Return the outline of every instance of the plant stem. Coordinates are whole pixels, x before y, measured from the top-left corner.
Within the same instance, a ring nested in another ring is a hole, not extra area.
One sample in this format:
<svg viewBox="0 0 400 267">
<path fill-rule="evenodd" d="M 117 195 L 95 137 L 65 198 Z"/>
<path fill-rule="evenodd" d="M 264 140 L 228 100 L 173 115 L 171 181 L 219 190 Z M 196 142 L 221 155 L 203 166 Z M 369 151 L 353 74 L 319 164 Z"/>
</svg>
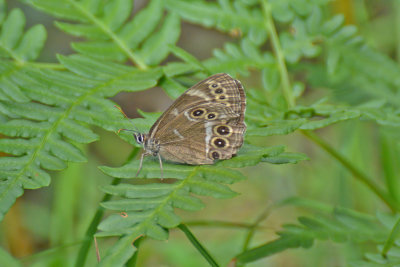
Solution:
<svg viewBox="0 0 400 267">
<path fill-rule="evenodd" d="M 188 226 L 193 226 L 197 227 L 201 226 L 214 227 L 233 228 L 239 228 L 248 229 L 253 228 L 253 224 L 243 223 L 230 222 L 222 221 L 188 221 L 184 224 Z M 267 228 L 265 227 L 261 227 L 257 226 L 256 229 Z"/>
<path fill-rule="evenodd" d="M 382 257 L 387 258 L 387 254 L 390 249 L 393 245 L 400 232 L 400 218 L 399 218 L 396 223 L 393 227 L 391 232 L 387 240 L 386 241 L 381 253 Z"/>
<path fill-rule="evenodd" d="M 269 204 L 265 209 L 258 217 L 252 225 L 250 229 L 249 230 L 242 248 L 242 252 L 245 252 L 247 249 L 250 242 L 254 235 L 254 233 L 258 226 L 263 220 L 267 218 L 271 211 L 271 207 Z"/>
<path fill-rule="evenodd" d="M 75 264 L 76 267 L 84 266 L 89 249 L 91 245 L 92 239 L 97 230 L 97 227 L 101 220 L 103 216 L 104 212 L 104 208 L 100 206 L 99 206 L 87 230 L 85 234 L 84 240 L 78 253 L 78 256 L 76 261 Z M 128 160 L 125 162 L 128 162 L 139 153 L 140 149 L 135 147 L 134 147 L 132 151 L 128 157 Z M 106 193 L 101 201 L 101 202 L 105 202 L 111 199 L 112 195 Z M 111 185 L 116 185 L 120 183 L 121 179 L 117 178 L 114 178 L 111 183 Z"/>
<path fill-rule="evenodd" d="M 104 212 L 105 209 L 103 207 L 99 206 L 85 234 L 85 237 L 80 249 L 78 253 L 78 256 L 74 266 L 79 267 L 84 266 L 89 249 L 93 240 L 93 237 L 97 230 L 97 227 L 101 220 L 103 216 Z M 112 195 L 106 193 L 101 201 L 101 202 L 105 202 L 111 199 Z M 120 179 L 118 178 L 114 178 L 111 184 L 114 185 L 120 183 Z"/>
<path fill-rule="evenodd" d="M 182 224 L 181 224 L 177 227 L 181 230 L 182 230 L 189 240 L 193 245 L 201 254 L 207 261 L 211 266 L 219 267 L 217 266 L 219 266 L 209 253 L 200 243 L 187 227 L 186 225 Z"/>
<path fill-rule="evenodd" d="M 271 42 L 276 58 L 280 74 L 282 86 L 283 94 L 289 108 L 295 107 L 295 100 L 291 86 L 284 56 L 283 50 L 280 44 L 279 38 L 274 23 L 271 12 L 271 6 L 266 0 L 262 0 L 262 5 L 264 13 L 264 23 L 268 33 L 269 33 Z"/>
<path fill-rule="evenodd" d="M 312 132 L 310 131 L 301 131 L 301 133 L 318 145 L 332 156 L 337 160 L 347 169 L 353 174 L 355 178 L 356 178 L 364 184 L 374 192 L 382 201 L 386 203 L 389 208 L 394 212 L 399 211 L 400 209 L 399 203 L 394 200 L 381 189 L 379 187 L 373 180 L 360 170 L 356 167 L 337 151 L 322 139 Z"/>
</svg>

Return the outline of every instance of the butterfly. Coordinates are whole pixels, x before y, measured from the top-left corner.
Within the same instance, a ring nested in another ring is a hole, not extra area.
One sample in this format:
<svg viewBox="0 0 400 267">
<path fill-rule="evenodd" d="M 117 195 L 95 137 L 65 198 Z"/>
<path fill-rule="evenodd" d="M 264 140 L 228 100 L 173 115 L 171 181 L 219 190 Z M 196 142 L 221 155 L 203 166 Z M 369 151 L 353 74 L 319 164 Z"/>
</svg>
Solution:
<svg viewBox="0 0 400 267">
<path fill-rule="evenodd" d="M 244 90 L 240 82 L 227 74 L 222 73 L 211 76 L 189 88 L 161 115 L 151 128 L 148 134 L 141 133 L 134 131 L 134 137 L 137 143 L 143 146 L 144 152 L 141 156 L 137 176 L 140 172 L 144 157 L 150 155 L 158 158 L 161 171 L 161 179 L 163 175 L 162 158 L 169 161 L 193 165 L 213 164 L 217 160 L 229 159 L 236 154 L 242 145 L 246 126 L 245 122 L 246 98 Z"/>
</svg>

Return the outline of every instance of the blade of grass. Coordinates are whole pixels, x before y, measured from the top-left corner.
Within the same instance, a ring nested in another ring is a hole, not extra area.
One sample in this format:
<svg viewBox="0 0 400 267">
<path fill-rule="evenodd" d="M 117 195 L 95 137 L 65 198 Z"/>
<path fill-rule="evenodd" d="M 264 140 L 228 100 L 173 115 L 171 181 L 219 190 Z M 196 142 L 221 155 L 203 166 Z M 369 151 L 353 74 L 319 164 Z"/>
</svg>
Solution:
<svg viewBox="0 0 400 267">
<path fill-rule="evenodd" d="M 285 99 L 289 108 L 294 107 L 295 105 L 295 100 L 292 89 L 290 83 L 289 77 L 285 61 L 283 50 L 281 46 L 274 22 L 272 17 L 271 8 L 270 4 L 266 0 L 262 0 L 262 4 L 264 15 L 264 23 L 267 30 L 270 36 L 271 43 L 275 54 L 280 74 L 283 93 Z"/>
<path fill-rule="evenodd" d="M 182 224 L 181 224 L 177 227 L 181 230 L 182 230 L 189 240 L 193 245 L 207 261 L 211 266 L 215 266 L 215 267 L 219 266 L 213 258 L 209 253 L 201 244 L 191 232 L 187 227 L 186 225 Z"/>
<path fill-rule="evenodd" d="M 265 209 L 258 217 L 252 225 L 250 229 L 249 229 L 242 247 L 242 252 L 246 251 L 250 242 L 254 235 L 255 231 L 258 227 L 260 223 L 268 217 L 271 211 L 271 205 L 268 205 Z"/>
<path fill-rule="evenodd" d="M 387 254 L 390 249 L 393 245 L 396 239 L 399 235 L 400 231 L 400 218 L 399 218 L 393 228 L 387 240 L 386 241 L 382 251 L 381 254 L 384 258 L 387 258 Z"/>
<path fill-rule="evenodd" d="M 310 131 L 301 131 L 302 134 L 318 145 L 332 156 L 337 160 L 347 169 L 353 174 L 355 178 L 356 178 L 368 187 L 376 195 L 394 212 L 399 211 L 400 207 L 399 203 L 397 202 L 386 193 L 369 177 L 355 166 L 337 151 L 317 135 Z"/>
</svg>

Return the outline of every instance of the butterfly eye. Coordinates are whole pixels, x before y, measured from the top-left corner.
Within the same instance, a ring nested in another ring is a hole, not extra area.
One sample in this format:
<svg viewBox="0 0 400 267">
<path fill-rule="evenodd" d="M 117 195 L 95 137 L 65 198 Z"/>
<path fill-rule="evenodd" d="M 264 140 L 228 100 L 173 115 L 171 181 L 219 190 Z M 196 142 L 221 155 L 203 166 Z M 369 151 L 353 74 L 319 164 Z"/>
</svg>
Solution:
<svg viewBox="0 0 400 267">
<path fill-rule="evenodd" d="M 143 135 L 141 134 L 134 134 L 136 141 L 138 144 L 142 144 L 143 142 Z"/>
<path fill-rule="evenodd" d="M 216 94 L 220 94 L 223 93 L 223 89 L 219 88 L 214 91 Z"/>
<path fill-rule="evenodd" d="M 226 98 L 226 96 L 224 95 L 222 95 L 218 98 L 221 100 L 227 99 Z"/>
</svg>

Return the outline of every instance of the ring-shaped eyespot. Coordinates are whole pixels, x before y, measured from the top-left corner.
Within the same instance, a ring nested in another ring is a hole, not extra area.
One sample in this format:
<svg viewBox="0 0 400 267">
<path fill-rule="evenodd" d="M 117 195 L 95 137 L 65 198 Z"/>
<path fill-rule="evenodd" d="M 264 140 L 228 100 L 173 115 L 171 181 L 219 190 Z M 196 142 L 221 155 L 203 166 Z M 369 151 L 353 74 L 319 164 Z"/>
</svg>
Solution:
<svg viewBox="0 0 400 267">
<path fill-rule="evenodd" d="M 214 137 L 211 141 L 212 146 L 216 147 L 217 148 L 224 148 L 229 146 L 229 142 L 226 138 L 220 137 Z"/>
<path fill-rule="evenodd" d="M 199 118 L 203 117 L 206 112 L 207 111 L 203 108 L 198 108 L 194 109 L 192 112 L 191 110 L 190 116 L 193 118 Z"/>
<path fill-rule="evenodd" d="M 218 100 L 216 101 L 227 101 L 228 99 L 228 97 L 224 94 L 219 94 L 221 95 L 217 95 L 216 99 Z"/>
<path fill-rule="evenodd" d="M 221 158 L 221 154 L 217 151 L 213 151 L 215 150 L 211 151 L 210 151 L 209 155 L 212 159 L 217 160 Z"/>
<path fill-rule="evenodd" d="M 207 120 L 213 120 L 217 119 L 218 115 L 217 113 L 211 112 L 206 115 Z"/>
<path fill-rule="evenodd" d="M 226 125 L 216 125 L 213 130 L 215 135 L 227 137 L 231 136 L 233 132 L 233 130 L 230 126 Z"/>
<path fill-rule="evenodd" d="M 212 90 L 213 91 L 214 91 L 218 88 L 221 88 L 221 84 L 219 83 L 212 83 L 208 85 L 208 88 Z"/>
<path fill-rule="evenodd" d="M 216 88 L 218 89 L 214 90 L 214 93 L 217 94 L 221 94 L 225 91 L 221 88 Z"/>
<path fill-rule="evenodd" d="M 208 87 L 211 89 L 211 93 L 216 96 L 218 97 L 219 95 L 227 93 L 226 92 L 226 88 L 225 88 L 221 86 L 214 87 L 212 86 L 216 84 L 212 84 L 212 85 Z"/>
</svg>

